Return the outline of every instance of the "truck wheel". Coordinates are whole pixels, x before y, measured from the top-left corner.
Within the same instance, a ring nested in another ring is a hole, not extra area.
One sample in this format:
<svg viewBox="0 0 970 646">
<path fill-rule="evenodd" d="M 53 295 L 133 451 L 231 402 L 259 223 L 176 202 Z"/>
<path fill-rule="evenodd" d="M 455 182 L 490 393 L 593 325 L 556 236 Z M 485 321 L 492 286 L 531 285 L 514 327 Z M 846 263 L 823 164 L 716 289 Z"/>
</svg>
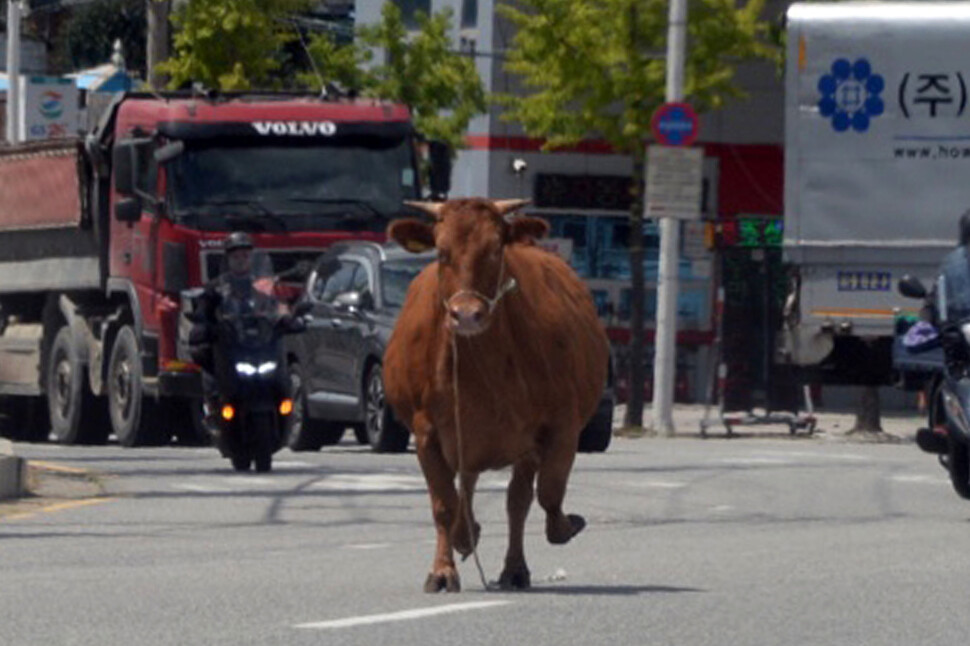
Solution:
<svg viewBox="0 0 970 646">
<path fill-rule="evenodd" d="M 366 379 L 364 392 L 365 412 L 365 425 L 372 450 L 379 453 L 400 453 L 406 450 L 411 436 L 407 428 L 395 420 L 392 412 L 386 402 L 381 364 L 374 364 L 371 368 Z"/>
<path fill-rule="evenodd" d="M 152 414 L 151 403 L 144 395 L 141 355 L 134 330 L 126 324 L 119 332 L 115 340 L 109 362 L 107 382 L 108 406 L 112 427 L 119 443 L 127 447 L 158 445 L 164 443 L 168 438 L 163 431 L 166 426 L 164 419 Z"/>
<path fill-rule="evenodd" d="M 46 377 L 46 387 L 51 430 L 58 442 L 64 444 L 102 444 L 106 442 L 109 431 L 103 403 L 89 391 L 85 371 L 85 366 L 81 363 L 73 335 L 69 327 L 65 326 L 59 330 L 50 349 Z"/>
</svg>

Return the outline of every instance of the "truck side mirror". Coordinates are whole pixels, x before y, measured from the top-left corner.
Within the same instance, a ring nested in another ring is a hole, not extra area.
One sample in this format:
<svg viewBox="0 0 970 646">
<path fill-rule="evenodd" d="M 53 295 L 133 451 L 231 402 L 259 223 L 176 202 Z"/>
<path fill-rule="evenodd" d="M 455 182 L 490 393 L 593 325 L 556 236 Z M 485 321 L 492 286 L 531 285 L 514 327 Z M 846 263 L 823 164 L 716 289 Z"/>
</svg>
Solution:
<svg viewBox="0 0 970 646">
<path fill-rule="evenodd" d="M 135 157 L 136 149 L 134 143 L 123 142 L 115 146 L 112 163 L 115 189 L 120 195 L 133 195 L 135 191 Z"/>
<path fill-rule="evenodd" d="M 429 159 L 430 163 L 429 184 L 432 199 L 444 199 L 450 191 L 452 166 L 451 150 L 447 143 L 440 141 L 430 141 L 429 146 Z"/>
<path fill-rule="evenodd" d="M 138 222 L 141 218 L 142 212 L 142 203 L 140 199 L 136 197 L 127 197 L 118 201 L 115 205 L 115 219 L 121 222 L 131 224 Z"/>
</svg>

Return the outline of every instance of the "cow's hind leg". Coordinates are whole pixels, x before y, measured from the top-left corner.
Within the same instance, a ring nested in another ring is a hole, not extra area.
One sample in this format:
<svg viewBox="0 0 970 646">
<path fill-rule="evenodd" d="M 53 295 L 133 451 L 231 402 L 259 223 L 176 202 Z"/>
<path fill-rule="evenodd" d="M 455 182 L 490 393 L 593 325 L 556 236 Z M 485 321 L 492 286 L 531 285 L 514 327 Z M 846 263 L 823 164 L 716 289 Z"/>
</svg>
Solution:
<svg viewBox="0 0 970 646">
<path fill-rule="evenodd" d="M 537 466 L 536 459 L 531 456 L 521 460 L 514 465 L 512 477 L 507 492 L 507 509 L 509 528 L 509 541 L 504 568 L 499 579 L 500 587 L 505 590 L 518 589 L 528 589 L 531 585 L 531 579 L 524 555 L 524 531 L 525 523 L 534 495 L 534 484 Z"/>
<path fill-rule="evenodd" d="M 424 591 L 430 593 L 442 591 L 455 592 L 460 591 L 460 580 L 453 557 L 450 530 L 454 522 L 458 503 L 458 497 L 454 485 L 454 472 L 448 465 L 443 456 L 440 445 L 436 439 L 429 438 L 427 434 L 423 434 L 416 442 L 417 453 L 429 490 L 436 530 L 437 542 L 432 568 L 425 582 Z"/>
<path fill-rule="evenodd" d="M 451 542 L 455 550 L 465 559 L 473 552 L 478 543 L 480 534 L 480 525 L 474 520 L 473 501 L 474 493 L 478 478 L 478 473 L 461 474 L 460 479 L 461 485 L 459 493 L 457 517 L 451 530 Z"/>
<path fill-rule="evenodd" d="M 546 539 L 553 544 L 564 544 L 568 542 L 585 527 L 585 519 L 578 515 L 565 515 L 562 510 L 562 506 L 571 469 L 574 461 L 576 450 L 574 445 L 560 441 L 547 446 L 541 457 L 538 475 L 538 501 L 546 513 Z"/>
</svg>

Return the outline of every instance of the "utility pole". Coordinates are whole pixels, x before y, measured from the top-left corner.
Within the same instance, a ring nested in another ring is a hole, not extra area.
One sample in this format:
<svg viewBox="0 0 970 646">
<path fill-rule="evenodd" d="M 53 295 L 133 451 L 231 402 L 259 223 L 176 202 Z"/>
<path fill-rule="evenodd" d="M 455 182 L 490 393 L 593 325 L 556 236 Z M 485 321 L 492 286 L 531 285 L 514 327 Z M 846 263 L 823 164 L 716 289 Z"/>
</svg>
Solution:
<svg viewBox="0 0 970 646">
<path fill-rule="evenodd" d="M 154 90 L 162 90 L 167 83 L 168 78 L 156 70 L 157 65 L 170 57 L 169 41 L 170 35 L 170 27 L 169 18 L 171 10 L 171 0 L 145 0 L 147 4 L 147 70 L 146 77 L 149 84 Z"/>
<path fill-rule="evenodd" d="M 657 318 L 653 387 L 652 429 L 671 438 L 676 433 L 672 414 L 676 375 L 676 346 L 680 221 L 672 217 L 663 217 L 660 222 L 660 240 Z M 686 46 L 687 0 L 670 0 L 668 26 L 666 85 L 666 99 L 667 103 L 680 102 L 683 98 Z"/>
<path fill-rule="evenodd" d="M 19 120 L 20 86 L 20 47 L 21 21 L 23 9 L 20 0 L 8 0 L 7 7 L 7 71 L 8 81 L 6 119 L 6 135 L 8 143 L 12 145 L 20 143 Z"/>
</svg>

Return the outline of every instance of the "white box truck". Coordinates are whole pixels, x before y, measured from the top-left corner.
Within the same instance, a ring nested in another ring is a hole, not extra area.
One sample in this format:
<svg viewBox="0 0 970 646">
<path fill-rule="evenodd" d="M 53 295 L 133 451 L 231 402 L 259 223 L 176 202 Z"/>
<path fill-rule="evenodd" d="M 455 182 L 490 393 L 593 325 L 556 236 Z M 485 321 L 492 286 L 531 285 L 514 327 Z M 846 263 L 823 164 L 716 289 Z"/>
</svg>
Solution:
<svg viewBox="0 0 970 646">
<path fill-rule="evenodd" d="M 891 346 L 895 315 L 901 310 L 916 310 L 918 305 L 901 297 L 895 287 L 906 272 L 930 283 L 944 254 L 956 245 L 958 218 L 970 208 L 970 2 L 842 2 L 793 4 L 787 14 L 784 250 L 793 274 L 778 346 L 778 361 L 796 367 L 805 379 L 821 383 L 880 384 L 892 382 Z"/>
</svg>

